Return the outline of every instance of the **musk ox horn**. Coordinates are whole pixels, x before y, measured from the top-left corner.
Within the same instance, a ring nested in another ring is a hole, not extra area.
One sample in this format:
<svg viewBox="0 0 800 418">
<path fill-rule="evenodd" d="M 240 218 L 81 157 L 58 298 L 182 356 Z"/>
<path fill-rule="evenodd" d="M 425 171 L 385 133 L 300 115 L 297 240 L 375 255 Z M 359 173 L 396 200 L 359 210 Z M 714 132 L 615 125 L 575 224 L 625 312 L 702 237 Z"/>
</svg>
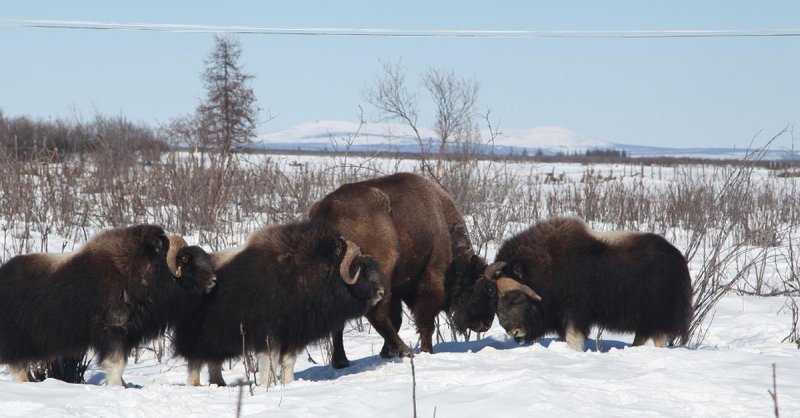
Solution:
<svg viewBox="0 0 800 418">
<path fill-rule="evenodd" d="M 497 279 L 497 285 L 498 291 L 501 297 L 506 293 L 510 291 L 517 290 L 522 292 L 531 298 L 536 301 L 540 301 L 543 299 L 538 294 L 529 287 L 513 279 L 505 277 L 500 277 L 502 278 Z"/>
<path fill-rule="evenodd" d="M 494 279 L 495 274 L 500 270 L 505 267 L 507 263 L 503 261 L 499 261 L 491 264 L 486 267 L 484 271 L 484 277 L 488 278 L 489 279 Z"/>
<path fill-rule="evenodd" d="M 355 284 L 358 280 L 360 273 L 360 266 L 357 270 L 354 276 L 350 277 L 349 271 L 353 260 L 358 256 L 361 255 L 360 248 L 354 243 L 346 239 L 347 249 L 340 265 L 340 275 L 342 279 L 346 284 L 351 285 Z"/>
<path fill-rule="evenodd" d="M 182 237 L 177 235 L 169 236 L 169 249 L 166 257 L 168 266 L 171 274 L 173 274 L 176 278 L 181 276 L 181 267 L 177 265 L 177 255 L 179 250 L 189 245 L 186 242 Z"/>
</svg>

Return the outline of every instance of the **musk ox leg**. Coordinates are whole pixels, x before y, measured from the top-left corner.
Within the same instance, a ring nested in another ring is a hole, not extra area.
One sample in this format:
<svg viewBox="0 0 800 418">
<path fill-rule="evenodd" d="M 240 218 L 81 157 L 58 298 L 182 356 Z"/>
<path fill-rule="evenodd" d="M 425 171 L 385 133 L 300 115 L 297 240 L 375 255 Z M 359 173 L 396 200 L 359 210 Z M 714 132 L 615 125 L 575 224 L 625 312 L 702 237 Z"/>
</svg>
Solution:
<svg viewBox="0 0 800 418">
<path fill-rule="evenodd" d="M 222 361 L 209 361 L 208 364 L 208 368 L 209 384 L 215 384 L 221 387 L 227 386 L 222 375 Z"/>
<path fill-rule="evenodd" d="M 402 302 L 400 298 L 394 298 L 390 300 L 389 313 L 390 318 L 393 326 L 396 331 L 399 331 L 402 325 L 402 317 L 403 315 Z"/>
<path fill-rule="evenodd" d="M 121 351 L 115 351 L 102 360 L 102 368 L 106 371 L 107 377 L 106 381 L 108 386 L 124 386 L 126 385 L 122 377 L 127 361 L 127 356 Z"/>
<path fill-rule="evenodd" d="M 294 381 L 294 366 L 296 361 L 297 353 L 291 352 L 286 352 L 280 354 L 280 363 L 281 369 L 280 380 L 281 384 L 286 384 Z"/>
<path fill-rule="evenodd" d="M 662 334 L 655 334 L 652 338 L 655 347 L 663 348 L 667 346 L 667 341 L 668 339 L 666 335 Z"/>
<path fill-rule="evenodd" d="M 198 360 L 188 360 L 187 369 L 188 367 L 188 373 L 187 386 L 200 386 L 200 375 L 203 363 L 202 361 Z"/>
<path fill-rule="evenodd" d="M 398 328 L 394 328 L 391 311 L 392 303 L 401 303 L 400 298 L 393 294 L 391 285 L 384 281 L 384 294 L 381 300 L 371 309 L 367 312 L 366 317 L 375 329 L 381 335 L 384 340 L 384 344 L 379 355 L 383 358 L 389 358 L 396 355 L 400 357 L 410 357 L 411 351 L 398 335 Z M 376 258 L 381 270 L 381 275 L 385 280 L 394 276 L 394 272 L 398 259 L 399 253 L 397 249 L 393 248 L 384 248 L 382 256 Z M 391 230 L 391 227 L 387 227 L 387 230 Z"/>
<path fill-rule="evenodd" d="M 333 351 L 331 359 L 331 366 L 336 369 L 348 367 L 350 363 L 346 355 L 343 345 L 343 329 L 339 329 L 332 333 L 332 337 Z"/>
<path fill-rule="evenodd" d="M 435 318 L 442 309 L 445 299 L 445 294 L 443 280 L 429 280 L 427 285 L 420 284 L 416 301 L 413 310 L 413 314 L 419 338 L 421 351 L 433 354 L 432 337 L 435 330 Z"/>
<path fill-rule="evenodd" d="M 565 338 L 568 346 L 572 349 L 576 351 L 583 351 L 585 347 L 586 334 L 581 331 L 571 322 L 569 322 L 566 327 Z"/>
<path fill-rule="evenodd" d="M 366 315 L 368 320 L 384 339 L 384 344 L 379 356 L 386 358 L 390 358 L 396 355 L 400 357 L 410 357 L 411 351 L 407 345 L 400 338 L 396 330 L 392 324 L 389 311 L 390 303 L 385 295 L 384 298 L 371 310 Z"/>
<path fill-rule="evenodd" d="M 260 377 L 259 375 L 260 384 L 269 387 L 276 383 L 277 369 L 280 358 L 280 354 L 279 350 L 272 350 L 268 351 L 257 352 L 257 356 L 260 370 Z"/>
<path fill-rule="evenodd" d="M 443 309 L 446 298 L 444 283 L 445 283 L 445 274 L 451 261 L 448 253 L 446 258 L 434 252 L 431 257 L 416 290 L 415 301 L 412 309 L 419 338 L 420 350 L 429 353 L 433 353 L 432 338 L 435 328 L 435 320 L 437 316 Z M 449 235 L 445 237 L 447 245 L 451 245 Z"/>
<path fill-rule="evenodd" d="M 632 346 L 643 346 L 649 338 L 653 340 L 654 347 L 660 347 L 662 348 L 667 346 L 668 337 L 662 333 L 656 333 L 652 335 L 637 332 L 633 341 Z"/>
<path fill-rule="evenodd" d="M 28 362 L 22 362 L 20 363 L 11 364 L 9 365 L 11 372 L 11 374 L 16 381 L 23 382 L 34 382 L 29 371 L 29 367 Z"/>
</svg>

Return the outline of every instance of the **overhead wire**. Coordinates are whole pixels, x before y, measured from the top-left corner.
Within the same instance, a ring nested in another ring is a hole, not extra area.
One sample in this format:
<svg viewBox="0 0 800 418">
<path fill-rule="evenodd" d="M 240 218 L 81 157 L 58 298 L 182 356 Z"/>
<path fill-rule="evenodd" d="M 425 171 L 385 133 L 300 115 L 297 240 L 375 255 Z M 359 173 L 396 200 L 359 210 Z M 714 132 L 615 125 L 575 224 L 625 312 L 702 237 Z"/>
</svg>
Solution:
<svg viewBox="0 0 800 418">
<path fill-rule="evenodd" d="M 258 35 L 381 37 L 452 38 L 500 38 L 509 39 L 556 38 L 603 38 L 607 39 L 622 38 L 718 38 L 741 37 L 800 37 L 800 29 L 676 29 L 654 30 L 463 30 L 441 29 L 428 30 L 422 29 L 352 28 L 326 28 L 322 27 L 294 28 L 179 24 L 106 22 L 96 21 L 0 19 L 0 28 L 19 28 L 132 31 Z"/>
</svg>

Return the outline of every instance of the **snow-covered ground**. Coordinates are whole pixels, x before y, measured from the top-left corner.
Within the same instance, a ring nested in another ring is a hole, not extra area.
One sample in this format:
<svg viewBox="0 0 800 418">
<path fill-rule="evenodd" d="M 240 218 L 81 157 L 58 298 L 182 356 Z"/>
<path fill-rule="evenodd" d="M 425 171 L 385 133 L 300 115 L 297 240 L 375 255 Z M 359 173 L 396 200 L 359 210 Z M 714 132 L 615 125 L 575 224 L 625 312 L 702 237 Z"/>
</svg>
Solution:
<svg viewBox="0 0 800 418">
<path fill-rule="evenodd" d="M 629 347 L 631 335 L 602 335 L 600 353 L 593 350 L 580 353 L 569 350 L 565 343 L 548 337 L 528 347 L 511 342 L 497 324 L 476 342 L 446 342 L 435 345 L 436 354 L 418 354 L 414 360 L 418 416 L 457 417 L 518 416 L 548 415 L 561 417 L 614 416 L 751 417 L 772 415 L 773 403 L 767 390 L 772 388 L 772 363 L 776 364 L 779 406 L 783 417 L 800 416 L 800 350 L 794 345 L 780 341 L 789 332 L 790 314 L 781 310 L 784 299 L 730 296 L 722 301 L 703 345 L 693 348 Z M 239 389 L 235 387 L 185 387 L 186 369 L 183 359 L 168 359 L 162 365 L 149 358 L 126 368 L 127 389 L 103 386 L 104 373 L 93 366 L 87 374 L 88 385 L 73 385 L 50 379 L 40 383 L 18 383 L 11 380 L 6 368 L 0 368 L 0 416 L 119 416 L 142 417 L 235 416 Z M 345 335 L 345 344 L 353 364 L 345 370 L 335 370 L 326 365 L 315 365 L 301 355 L 295 369 L 298 380 L 282 387 L 256 387 L 253 397 L 244 389 L 241 415 L 261 416 L 352 417 L 405 417 L 413 415 L 411 361 L 383 360 L 377 356 L 382 340 L 374 333 L 351 331 Z M 223 373 L 229 383 L 245 376 L 241 363 Z M 413 343 L 417 337 L 406 322 L 400 335 Z M 317 361 L 322 357 L 318 348 L 308 350 Z"/>
<path fill-rule="evenodd" d="M 549 338 L 521 347 L 508 338 L 497 323 L 479 339 L 468 342 L 442 342 L 434 346 L 436 354 L 419 353 L 415 359 L 417 412 L 420 417 L 552 416 L 556 417 L 619 416 L 740 417 L 773 416 L 773 402 L 768 392 L 772 387 L 772 364 L 776 364 L 778 400 L 782 417 L 800 417 L 800 350 L 795 344 L 781 341 L 791 332 L 792 313 L 784 307 L 786 297 L 729 296 L 724 297 L 707 320 L 708 329 L 702 344 L 679 348 L 629 347 L 633 335 L 602 334 L 599 353 L 593 339 L 587 344 L 593 349 L 580 353 L 569 350 L 564 342 Z M 39 383 L 20 383 L 13 381 L 6 366 L 0 366 L 0 416 L 54 417 L 75 416 L 184 417 L 235 416 L 240 390 L 235 387 L 186 387 L 186 363 L 181 358 L 167 358 L 160 364 L 147 352 L 138 363 L 129 363 L 124 375 L 129 388 L 105 387 L 104 372 L 93 365 L 86 374 L 88 384 L 74 385 L 50 379 Z M 341 371 L 324 364 L 321 348 L 311 345 L 308 351 L 317 364 L 301 354 L 295 368 L 297 381 L 277 388 L 256 387 L 252 397 L 245 388 L 242 399 L 243 416 L 364 417 L 404 417 L 413 416 L 411 360 L 387 360 L 377 357 L 383 341 L 375 332 L 349 330 L 345 336 L 345 344 L 352 366 Z M 626 182 L 638 179 L 658 187 L 683 176 L 687 171 L 715 182 L 716 170 L 699 167 L 628 167 L 617 165 L 542 164 L 530 165 L 510 163 L 504 168 L 519 175 L 519 180 L 549 174 L 577 181 L 589 171 Z M 322 156 L 269 156 L 278 159 L 285 170 L 331 163 Z M 53 252 L 75 249 L 76 241 L 51 235 L 40 247 Z M 414 169 L 416 161 L 372 161 L 383 172 Z M 774 283 L 790 268 L 781 261 L 767 271 L 767 282 Z M 223 372 L 229 384 L 245 376 L 239 361 Z M 407 318 L 399 334 L 413 346 L 418 338 Z M 679 248 L 686 247 L 681 234 L 669 235 Z M 7 245 L 0 258 L 6 259 L 19 251 Z M 700 256 L 690 266 L 694 277 L 702 267 Z M 757 168 L 755 178 L 767 179 L 771 173 Z M 491 260 L 495 246 L 485 253 Z M 558 187 L 544 184 L 536 187 Z"/>
</svg>

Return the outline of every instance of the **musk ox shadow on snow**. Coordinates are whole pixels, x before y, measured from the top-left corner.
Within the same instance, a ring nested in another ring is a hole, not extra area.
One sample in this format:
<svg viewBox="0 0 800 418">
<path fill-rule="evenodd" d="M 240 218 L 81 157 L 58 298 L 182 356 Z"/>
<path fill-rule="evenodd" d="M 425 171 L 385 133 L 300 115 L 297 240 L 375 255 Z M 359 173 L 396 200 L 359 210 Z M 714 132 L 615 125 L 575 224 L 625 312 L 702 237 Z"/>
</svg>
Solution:
<svg viewBox="0 0 800 418">
<path fill-rule="evenodd" d="M 28 362 L 81 355 L 90 348 L 95 352 L 98 361 L 106 371 L 108 385 L 124 385 L 122 375 L 130 350 L 140 343 L 158 335 L 177 314 L 174 292 L 180 287 L 196 287 L 187 283 L 200 276 L 195 259 L 207 254 L 197 247 L 170 249 L 170 242 L 161 227 L 150 225 L 138 225 L 130 227 L 105 230 L 95 235 L 76 252 L 64 254 L 33 254 L 16 256 L 0 267 L 0 363 L 10 364 L 13 376 L 19 381 L 29 381 Z M 154 301 L 160 301 L 164 306 L 155 309 Z M 206 268 L 207 273 L 213 277 L 213 270 Z"/>
<path fill-rule="evenodd" d="M 344 184 L 313 205 L 308 214 L 309 218 L 330 221 L 347 237 L 378 262 L 387 295 L 365 315 L 384 340 L 380 355 L 385 357 L 410 355 L 410 349 L 397 333 L 402 321 L 402 302 L 410 308 L 419 336 L 420 350 L 432 353 L 432 336 L 435 329 L 434 319 L 442 311 L 449 311 L 459 332 L 471 329 L 480 332 L 489 329 L 494 318 L 495 284 L 491 280 L 479 281 L 486 262 L 473 253 L 464 222 L 452 199 L 442 188 L 421 176 L 409 173 L 399 173 L 355 183 Z M 333 335 L 332 367 L 341 368 L 349 365 L 343 346 L 341 327 Z M 478 281 L 488 285 L 479 292 L 473 292 Z"/>
<path fill-rule="evenodd" d="M 225 385 L 220 369 L 223 360 L 241 356 L 244 349 L 256 351 L 259 363 L 261 384 L 271 385 L 278 377 L 283 384 L 294 380 L 293 368 L 297 354 L 310 343 L 328 337 L 333 330 L 342 328 L 346 321 L 361 316 L 384 296 L 377 265 L 373 259 L 361 253 L 356 245 L 344 239 L 341 233 L 329 223 L 318 221 L 306 221 L 300 223 L 270 226 L 253 233 L 245 244 L 235 249 L 211 254 L 217 277 L 217 285 L 204 299 L 202 304 L 174 328 L 174 344 L 176 353 L 186 358 L 189 366 L 188 385 L 200 385 L 199 373 L 203 363 L 208 362 L 210 384 Z"/>
<path fill-rule="evenodd" d="M 649 233 L 619 231 L 602 233 L 590 230 L 581 219 L 570 217 L 556 217 L 538 223 L 505 241 L 497 252 L 493 275 L 498 281 L 499 297 L 497 313 L 500 324 L 518 341 L 532 341 L 554 331 L 573 349 L 583 351 L 586 338 L 592 326 L 597 325 L 613 332 L 635 332 L 634 345 L 641 345 L 651 338 L 656 346 L 665 346 L 668 340 L 679 338 L 686 342 L 689 323 L 692 313 L 692 286 L 687 264 L 682 253 L 661 236 Z"/>
</svg>

